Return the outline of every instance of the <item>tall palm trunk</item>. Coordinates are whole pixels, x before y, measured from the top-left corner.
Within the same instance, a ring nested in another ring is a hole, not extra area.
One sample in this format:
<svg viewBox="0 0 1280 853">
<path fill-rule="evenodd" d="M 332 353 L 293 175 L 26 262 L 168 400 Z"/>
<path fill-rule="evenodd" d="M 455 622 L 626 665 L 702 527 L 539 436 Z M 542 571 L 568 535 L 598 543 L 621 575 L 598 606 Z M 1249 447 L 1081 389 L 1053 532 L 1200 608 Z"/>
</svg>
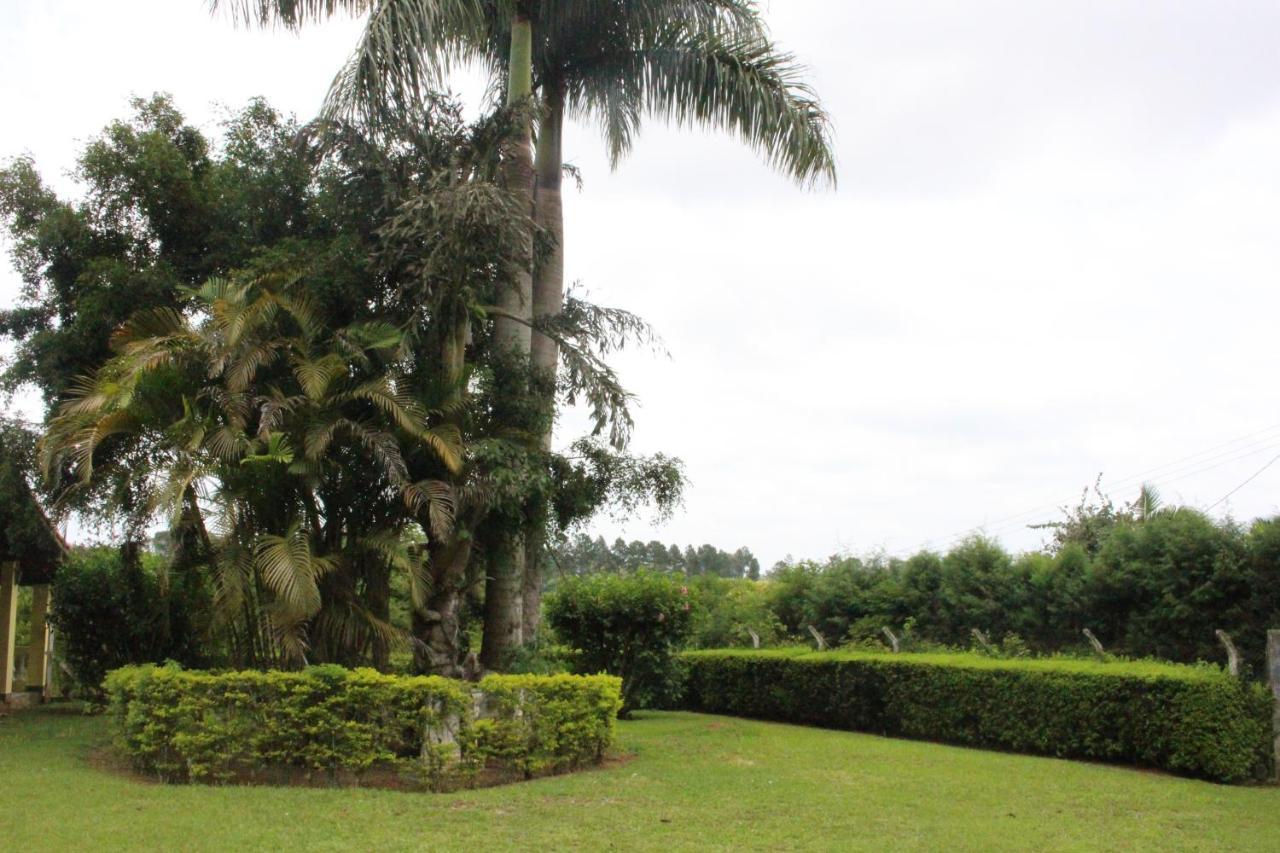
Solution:
<svg viewBox="0 0 1280 853">
<path fill-rule="evenodd" d="M 459 622 L 458 613 L 461 591 L 465 585 L 467 568 L 472 548 L 471 532 L 463 527 L 462 518 L 456 518 L 450 537 L 444 541 L 431 540 L 428 545 L 428 567 L 432 587 L 423 612 L 413 613 L 413 634 L 420 642 L 415 654 L 417 670 L 455 678 L 460 674 Z M 447 309 L 441 311 L 442 317 L 448 317 L 448 324 L 441 341 L 441 377 L 447 391 L 444 408 L 448 420 L 461 427 L 461 406 L 465 397 L 465 351 L 469 330 L 469 321 L 465 306 L 455 305 L 449 315 Z"/>
<path fill-rule="evenodd" d="M 498 303 L 503 312 L 512 316 L 498 316 L 495 321 L 495 333 L 499 349 L 527 357 L 531 346 L 531 330 L 529 326 L 533 311 L 532 257 L 533 253 L 533 232 L 527 230 L 520 253 L 522 260 L 511 287 L 500 294 Z M 523 7 L 513 20 L 509 67 L 507 106 L 526 109 L 532 93 L 532 22 Z M 522 195 L 522 208 L 532 217 L 534 176 L 530 126 L 527 122 L 504 146 L 504 169 L 509 191 Z"/>
<path fill-rule="evenodd" d="M 489 568 L 486 581 L 484 630 L 480 660 L 489 669 L 504 669 L 522 642 L 523 594 L 525 547 L 522 528 L 517 523 L 495 535 L 488 552 Z M 531 227 L 526 230 L 520 254 L 521 262 L 510 288 L 500 295 L 499 306 L 510 317 L 499 316 L 495 322 L 495 342 L 500 354 L 508 358 L 508 369 L 522 372 L 530 357 L 533 304 L 533 232 Z M 527 111 L 532 94 L 532 23 L 528 0 L 519 4 L 512 26 L 508 81 L 507 105 L 524 109 L 527 122 L 530 115 Z M 504 151 L 506 179 L 511 192 L 520 194 L 523 210 L 527 211 L 532 225 L 534 180 L 530 124 L 526 123 L 507 144 Z M 528 382 L 512 376 L 511 391 L 522 396 L 528 392 Z"/>
<path fill-rule="evenodd" d="M 479 661 L 485 669 L 501 671 L 507 668 L 523 642 L 522 601 L 521 591 L 524 574 L 525 551 L 522 537 L 503 524 L 487 538 L 486 558 L 487 564 L 483 637 Z"/>
<path fill-rule="evenodd" d="M 535 198 L 534 221 L 551 239 L 551 245 L 535 266 L 532 304 L 534 324 L 557 316 L 563 308 L 564 294 L 564 231 L 562 197 L 562 138 L 565 102 L 564 90 L 557 84 L 549 84 L 546 89 L 543 119 L 540 124 L 535 157 Z M 554 382 L 558 364 L 559 348 L 557 342 L 548 336 L 535 332 L 532 337 L 531 358 L 533 369 L 540 374 L 539 378 L 550 391 L 546 403 L 549 407 L 554 401 Z M 550 450 L 552 430 L 549 422 L 542 438 L 543 450 Z"/>
<path fill-rule="evenodd" d="M 565 103 L 563 86 L 550 80 L 546 85 L 543 117 L 539 129 L 535 157 L 535 223 L 549 236 L 551 245 L 535 266 L 533 284 L 533 318 L 536 325 L 560 315 L 564 299 L 564 231 L 562 197 L 562 138 Z M 546 525 L 541 513 L 535 513 L 526 528 L 525 572 L 522 590 L 523 641 L 527 643 L 536 640 L 540 622 L 541 598 L 545 572 L 546 548 Z M 534 331 L 531 344 L 531 360 L 540 407 L 546 419 L 540 439 L 542 451 L 550 452 L 552 445 L 556 381 L 559 353 L 558 343 L 552 338 Z"/>
</svg>

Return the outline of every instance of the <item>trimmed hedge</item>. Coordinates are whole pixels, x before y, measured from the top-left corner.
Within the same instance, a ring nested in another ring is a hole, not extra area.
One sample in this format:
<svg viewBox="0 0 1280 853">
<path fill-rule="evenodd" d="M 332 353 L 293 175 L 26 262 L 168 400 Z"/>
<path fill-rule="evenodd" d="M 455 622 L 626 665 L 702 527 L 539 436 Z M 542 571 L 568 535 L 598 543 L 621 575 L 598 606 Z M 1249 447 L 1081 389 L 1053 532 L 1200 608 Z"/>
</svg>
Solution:
<svg viewBox="0 0 1280 853">
<path fill-rule="evenodd" d="M 1215 667 L 1167 665 L 1143 662 L 1109 663 L 1065 659 L 1001 660 L 966 654 L 882 654 L 871 652 L 811 652 L 802 648 L 764 651 L 722 650 L 688 652 L 682 656 L 688 667 L 685 705 L 695 710 L 1062 757 L 1132 763 L 1222 782 L 1238 782 L 1266 776 L 1270 759 L 1271 698 L 1260 685 L 1240 683 Z"/>
<path fill-rule="evenodd" d="M 616 715 L 621 704 L 619 679 L 609 676 L 488 676 L 477 685 L 436 677 L 401 677 L 328 665 L 295 672 L 201 672 L 172 666 L 129 666 L 108 673 L 105 684 L 119 744 L 139 770 L 167 781 L 226 781 L 277 778 L 283 773 L 362 774 L 376 766 L 408 771 L 431 787 L 474 781 L 482 770 L 517 773 L 527 777 L 600 761 L 614 740 Z"/>
</svg>

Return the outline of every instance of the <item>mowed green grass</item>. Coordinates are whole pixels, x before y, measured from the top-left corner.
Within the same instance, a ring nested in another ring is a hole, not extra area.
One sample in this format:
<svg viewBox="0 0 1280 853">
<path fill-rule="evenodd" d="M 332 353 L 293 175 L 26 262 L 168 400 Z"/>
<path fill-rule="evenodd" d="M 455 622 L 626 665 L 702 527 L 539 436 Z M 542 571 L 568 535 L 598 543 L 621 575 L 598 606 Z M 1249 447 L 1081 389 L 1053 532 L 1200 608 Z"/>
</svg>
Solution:
<svg viewBox="0 0 1280 853">
<path fill-rule="evenodd" d="M 943 850 L 1280 850 L 1280 788 L 1228 787 L 1124 768 L 1004 754 L 855 734 L 685 713 L 649 713 L 619 725 L 622 746 L 633 758 L 602 769 L 491 789 L 440 795 L 356 789 L 172 786 L 141 782 L 95 767 L 90 756 L 108 740 L 107 721 L 54 706 L 0 718 L 0 826 L 14 849 L 77 849 L 252 850 L 289 848 L 359 850 Z"/>
</svg>

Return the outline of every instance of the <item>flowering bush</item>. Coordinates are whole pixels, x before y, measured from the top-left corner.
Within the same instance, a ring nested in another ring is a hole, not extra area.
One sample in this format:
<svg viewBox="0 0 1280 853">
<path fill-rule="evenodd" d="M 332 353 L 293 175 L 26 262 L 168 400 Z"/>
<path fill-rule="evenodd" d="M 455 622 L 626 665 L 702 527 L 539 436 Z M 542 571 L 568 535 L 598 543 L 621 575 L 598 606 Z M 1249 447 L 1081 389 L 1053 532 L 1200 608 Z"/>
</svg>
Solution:
<svg viewBox="0 0 1280 853">
<path fill-rule="evenodd" d="M 605 574 L 565 579 L 547 601 L 547 619 L 561 640 L 580 651 L 574 666 L 581 673 L 605 672 L 622 677 L 623 716 L 636 708 L 660 706 L 679 697 L 681 688 L 681 668 L 676 656 L 689 634 L 692 614 L 689 590 L 675 576 L 646 571 L 623 575 Z"/>
</svg>

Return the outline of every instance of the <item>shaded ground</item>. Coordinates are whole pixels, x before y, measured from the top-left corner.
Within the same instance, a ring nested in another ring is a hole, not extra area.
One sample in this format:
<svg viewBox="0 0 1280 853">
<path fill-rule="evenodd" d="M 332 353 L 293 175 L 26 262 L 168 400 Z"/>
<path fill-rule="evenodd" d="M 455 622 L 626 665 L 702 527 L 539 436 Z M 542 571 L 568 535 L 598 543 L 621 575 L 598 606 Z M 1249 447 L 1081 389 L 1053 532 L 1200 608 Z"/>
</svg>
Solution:
<svg viewBox="0 0 1280 853">
<path fill-rule="evenodd" d="M 648 713 L 619 725 L 624 748 L 635 760 L 603 769 L 479 791 L 427 794 L 375 790 L 170 786 L 138 782 L 90 760 L 107 739 L 106 720 L 56 708 L 44 708 L 0 717 L 0 814 L 9 840 L 20 839 L 22 849 L 98 849 L 241 850 L 305 846 L 309 849 L 510 849 L 667 850 L 671 849 L 880 850 L 1121 849 L 1280 850 L 1280 789 L 1220 786 L 1130 769 L 1003 754 L 855 734 L 682 713 Z"/>
</svg>

